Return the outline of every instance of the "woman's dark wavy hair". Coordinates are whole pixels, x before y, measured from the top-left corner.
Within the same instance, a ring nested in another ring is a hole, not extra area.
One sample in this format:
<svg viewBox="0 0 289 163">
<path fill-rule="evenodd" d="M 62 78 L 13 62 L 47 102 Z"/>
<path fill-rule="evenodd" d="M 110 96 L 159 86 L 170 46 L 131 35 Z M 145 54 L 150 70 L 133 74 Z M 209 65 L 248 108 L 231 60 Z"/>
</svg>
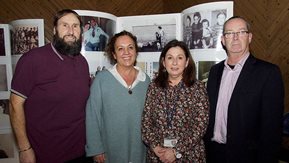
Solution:
<svg viewBox="0 0 289 163">
<path fill-rule="evenodd" d="M 154 81 L 158 87 L 165 88 L 169 86 L 168 73 L 165 68 L 163 64 L 163 62 L 167 53 L 170 48 L 175 47 L 180 47 L 184 51 L 186 58 L 187 61 L 188 59 L 188 64 L 183 73 L 183 77 L 182 81 L 184 82 L 186 86 L 190 87 L 191 86 L 195 83 L 196 79 L 196 69 L 194 61 L 187 46 L 183 41 L 173 40 L 166 44 L 166 45 L 162 51 L 159 60 L 159 66 L 158 73 Z"/>
<path fill-rule="evenodd" d="M 110 39 L 107 45 L 106 46 L 105 52 L 104 55 L 107 56 L 110 61 L 111 64 L 113 65 L 118 62 L 117 61 L 114 57 L 115 49 L 115 44 L 117 39 L 121 36 L 128 36 L 133 40 L 136 51 L 137 56 L 138 55 L 138 51 L 139 51 L 137 44 L 137 37 L 135 36 L 131 33 L 125 30 L 122 31 L 116 34 L 112 37 Z"/>
</svg>

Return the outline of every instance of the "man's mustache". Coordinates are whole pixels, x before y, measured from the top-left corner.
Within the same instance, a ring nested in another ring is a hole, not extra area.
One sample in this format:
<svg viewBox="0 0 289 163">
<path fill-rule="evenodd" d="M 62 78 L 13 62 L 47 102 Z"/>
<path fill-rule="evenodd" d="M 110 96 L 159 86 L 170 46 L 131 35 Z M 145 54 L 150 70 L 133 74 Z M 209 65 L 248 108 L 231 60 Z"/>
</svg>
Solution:
<svg viewBox="0 0 289 163">
<path fill-rule="evenodd" d="M 75 36 L 72 34 L 67 34 L 69 35 L 65 35 L 64 34 L 63 39 L 66 37 L 72 37 L 76 40 L 77 40 L 76 36 Z"/>
</svg>

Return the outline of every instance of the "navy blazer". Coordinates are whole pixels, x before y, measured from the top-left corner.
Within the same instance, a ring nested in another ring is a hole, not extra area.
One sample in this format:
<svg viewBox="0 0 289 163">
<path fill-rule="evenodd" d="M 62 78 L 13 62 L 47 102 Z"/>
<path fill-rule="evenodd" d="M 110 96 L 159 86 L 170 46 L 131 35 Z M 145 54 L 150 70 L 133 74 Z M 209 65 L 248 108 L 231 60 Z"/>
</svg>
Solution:
<svg viewBox="0 0 289 163">
<path fill-rule="evenodd" d="M 284 109 L 284 87 L 280 70 L 276 65 L 270 63 L 256 58 L 251 54 L 250 54 L 242 69 L 236 84 L 231 97 L 228 108 L 227 130 L 226 157 L 228 163 L 262 163 L 266 162 L 271 163 L 277 162 L 278 158 L 278 151 L 280 146 L 282 133 L 282 117 Z M 211 68 L 209 75 L 207 87 L 210 105 L 210 113 L 209 124 L 204 139 L 207 145 L 213 136 L 216 109 L 220 84 L 224 67 L 224 60 Z"/>
</svg>

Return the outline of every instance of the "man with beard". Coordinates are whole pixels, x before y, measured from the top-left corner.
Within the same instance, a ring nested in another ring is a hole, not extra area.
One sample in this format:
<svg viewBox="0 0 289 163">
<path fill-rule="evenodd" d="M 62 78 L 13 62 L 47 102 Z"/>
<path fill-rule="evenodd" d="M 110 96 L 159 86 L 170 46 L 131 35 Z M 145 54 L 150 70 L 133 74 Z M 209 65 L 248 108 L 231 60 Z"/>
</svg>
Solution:
<svg viewBox="0 0 289 163">
<path fill-rule="evenodd" d="M 66 9 L 58 12 L 54 18 L 54 33 L 53 42 L 42 47 L 33 49 L 22 56 L 17 65 L 12 81 L 10 103 L 11 103 L 10 112 L 10 117 L 12 126 L 18 145 L 20 162 L 39 163 L 53 163 L 74 162 L 80 163 L 85 161 L 85 107 L 89 92 L 89 85 L 90 81 L 87 61 L 80 53 L 81 47 L 82 23 L 79 15 L 72 10 Z"/>
</svg>

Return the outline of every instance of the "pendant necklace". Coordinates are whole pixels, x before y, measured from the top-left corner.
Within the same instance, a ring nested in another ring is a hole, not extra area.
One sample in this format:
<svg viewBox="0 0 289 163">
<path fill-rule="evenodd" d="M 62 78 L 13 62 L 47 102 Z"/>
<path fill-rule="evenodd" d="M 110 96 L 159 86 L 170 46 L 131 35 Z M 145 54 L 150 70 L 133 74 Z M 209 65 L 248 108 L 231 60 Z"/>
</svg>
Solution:
<svg viewBox="0 0 289 163">
<path fill-rule="evenodd" d="M 132 94 L 132 88 L 131 90 L 132 86 L 133 85 L 129 85 L 128 88 L 128 93 L 131 94 Z"/>
<path fill-rule="evenodd" d="M 131 84 L 126 88 L 128 88 L 128 92 L 130 95 L 134 92 L 132 92 L 132 87 L 134 81 L 135 81 L 137 74 L 135 70 L 134 72 L 134 77 Z"/>
</svg>

